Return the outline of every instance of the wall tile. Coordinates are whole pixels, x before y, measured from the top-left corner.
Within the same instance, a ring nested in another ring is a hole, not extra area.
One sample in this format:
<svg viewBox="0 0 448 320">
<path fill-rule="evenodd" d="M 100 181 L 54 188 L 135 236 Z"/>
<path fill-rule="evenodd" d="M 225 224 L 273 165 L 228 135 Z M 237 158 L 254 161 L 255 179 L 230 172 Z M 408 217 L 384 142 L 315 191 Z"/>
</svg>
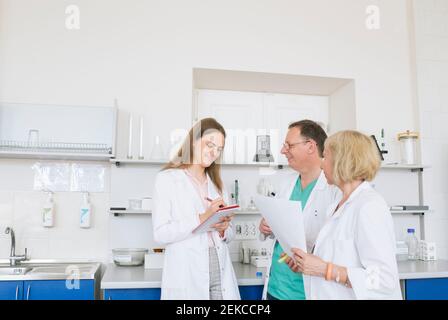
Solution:
<svg viewBox="0 0 448 320">
<path fill-rule="evenodd" d="M 448 16 L 448 1 L 444 0 L 433 0 L 433 5 L 432 3 L 428 4 L 435 12 L 440 12 L 444 14 L 446 16 Z M 431 2 L 431 1 L 432 0 L 428 1 Z"/>
<path fill-rule="evenodd" d="M 437 246 L 445 246 L 448 242 L 448 233 L 445 231 L 448 230 L 448 219 L 433 219 L 429 216 L 425 221 L 426 236 L 426 240 L 429 241 L 436 242 Z"/>
<path fill-rule="evenodd" d="M 420 110 L 423 111 L 441 111 L 441 101 L 442 95 L 441 97 L 440 87 L 437 85 L 425 85 L 423 84 L 418 86 L 418 95 Z"/>
</svg>

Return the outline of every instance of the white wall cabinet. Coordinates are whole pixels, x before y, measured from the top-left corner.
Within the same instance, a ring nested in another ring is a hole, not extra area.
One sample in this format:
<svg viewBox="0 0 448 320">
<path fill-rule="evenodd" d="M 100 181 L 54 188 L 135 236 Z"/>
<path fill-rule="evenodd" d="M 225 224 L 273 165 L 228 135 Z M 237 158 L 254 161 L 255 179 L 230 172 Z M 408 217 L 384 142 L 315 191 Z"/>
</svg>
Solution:
<svg viewBox="0 0 448 320">
<path fill-rule="evenodd" d="M 327 96 L 314 96 L 250 92 L 215 90 L 197 90 L 196 120 L 207 117 L 214 117 L 224 126 L 228 135 L 224 157 L 224 163 L 254 163 L 253 158 L 256 152 L 256 136 L 266 134 L 271 135 L 271 150 L 276 164 L 287 164 L 286 159 L 279 153 L 290 123 L 298 120 L 309 119 L 320 122 L 326 127 L 328 124 L 329 100 Z"/>
<path fill-rule="evenodd" d="M 116 125 L 117 113 L 116 107 L 78 106 L 7 103 L 0 103 L 0 158 L 36 158 L 59 159 L 100 160 L 108 160 L 115 156 Z"/>
</svg>

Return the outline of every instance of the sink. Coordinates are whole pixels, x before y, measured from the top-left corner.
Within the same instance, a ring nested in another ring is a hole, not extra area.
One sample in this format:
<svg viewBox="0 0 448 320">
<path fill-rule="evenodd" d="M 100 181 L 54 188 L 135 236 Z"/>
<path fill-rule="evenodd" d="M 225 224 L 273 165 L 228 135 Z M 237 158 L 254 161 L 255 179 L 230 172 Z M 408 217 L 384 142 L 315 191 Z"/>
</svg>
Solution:
<svg viewBox="0 0 448 320">
<path fill-rule="evenodd" d="M 30 273 L 35 274 L 59 274 L 57 275 L 64 274 L 74 274 L 89 273 L 93 273 L 97 267 L 93 265 L 80 265 L 74 264 L 72 265 L 66 265 L 48 266 L 34 267 Z"/>
<path fill-rule="evenodd" d="M 0 275 L 23 275 L 25 274 L 32 269 L 31 267 L 21 266 L 0 266 Z"/>
</svg>

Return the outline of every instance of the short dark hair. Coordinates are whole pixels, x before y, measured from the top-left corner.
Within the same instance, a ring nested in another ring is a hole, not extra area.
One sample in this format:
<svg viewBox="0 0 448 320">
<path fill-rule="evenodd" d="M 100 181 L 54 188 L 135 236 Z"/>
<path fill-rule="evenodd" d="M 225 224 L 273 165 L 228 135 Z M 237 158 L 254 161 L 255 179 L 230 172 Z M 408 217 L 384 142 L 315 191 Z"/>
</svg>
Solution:
<svg viewBox="0 0 448 320">
<path fill-rule="evenodd" d="M 306 138 L 311 139 L 315 141 L 318 148 L 320 158 L 323 157 L 324 144 L 326 139 L 327 139 L 327 135 L 322 127 L 317 123 L 311 120 L 302 120 L 294 122 L 289 125 L 288 129 L 295 128 L 299 128 L 302 136 Z"/>
</svg>

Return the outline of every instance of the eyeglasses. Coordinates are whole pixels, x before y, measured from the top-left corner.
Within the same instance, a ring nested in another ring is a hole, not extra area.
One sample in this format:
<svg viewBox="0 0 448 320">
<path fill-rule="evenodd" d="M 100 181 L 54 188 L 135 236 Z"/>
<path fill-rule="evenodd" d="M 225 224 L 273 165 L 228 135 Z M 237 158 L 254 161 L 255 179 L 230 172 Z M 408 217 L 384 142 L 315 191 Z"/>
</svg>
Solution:
<svg viewBox="0 0 448 320">
<path fill-rule="evenodd" d="M 206 141 L 206 146 L 210 149 L 216 149 L 217 152 L 221 153 L 223 151 L 223 147 L 218 147 L 217 145 L 210 141 L 208 141 L 207 143 Z"/>
<path fill-rule="evenodd" d="M 306 143 L 310 142 L 312 140 L 304 140 L 306 141 L 302 141 L 290 144 L 291 143 L 285 142 L 283 144 L 283 148 L 287 151 L 291 149 L 291 147 L 292 147 L 299 144 Z"/>
</svg>

